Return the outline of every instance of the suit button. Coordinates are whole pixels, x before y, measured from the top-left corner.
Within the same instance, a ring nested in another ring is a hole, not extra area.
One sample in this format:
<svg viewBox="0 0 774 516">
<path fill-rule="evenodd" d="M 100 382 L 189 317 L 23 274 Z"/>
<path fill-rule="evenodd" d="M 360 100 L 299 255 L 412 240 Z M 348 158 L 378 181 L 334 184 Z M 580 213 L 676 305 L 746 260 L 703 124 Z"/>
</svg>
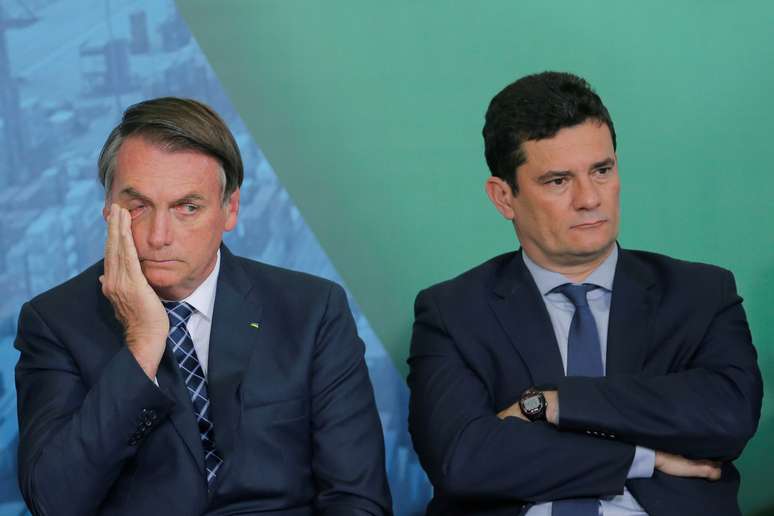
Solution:
<svg viewBox="0 0 774 516">
<path fill-rule="evenodd" d="M 151 421 L 155 421 L 157 418 L 157 414 L 155 410 L 151 409 L 152 410 L 149 410 L 147 415 L 150 420 Z"/>
</svg>

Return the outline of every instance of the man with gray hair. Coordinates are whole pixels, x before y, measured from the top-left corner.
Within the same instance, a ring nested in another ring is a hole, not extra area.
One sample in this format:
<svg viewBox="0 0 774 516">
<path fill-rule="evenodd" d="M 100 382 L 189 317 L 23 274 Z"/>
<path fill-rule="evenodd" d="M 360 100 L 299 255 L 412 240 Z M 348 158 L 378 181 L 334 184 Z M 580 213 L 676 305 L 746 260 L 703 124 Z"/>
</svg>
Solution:
<svg viewBox="0 0 774 516">
<path fill-rule="evenodd" d="M 208 106 L 189 99 L 161 98 L 132 105 L 106 141 L 99 159 L 99 176 L 105 188 L 104 217 L 109 227 L 104 260 L 63 284 L 32 299 L 22 307 L 15 344 L 21 354 L 16 370 L 20 430 L 19 481 L 26 503 L 35 515 L 193 515 L 197 514 L 368 515 L 392 514 L 385 473 L 383 438 L 360 341 L 342 288 L 327 280 L 233 256 L 222 242 L 222 233 L 236 227 L 243 171 L 239 149 L 226 125 Z"/>
</svg>

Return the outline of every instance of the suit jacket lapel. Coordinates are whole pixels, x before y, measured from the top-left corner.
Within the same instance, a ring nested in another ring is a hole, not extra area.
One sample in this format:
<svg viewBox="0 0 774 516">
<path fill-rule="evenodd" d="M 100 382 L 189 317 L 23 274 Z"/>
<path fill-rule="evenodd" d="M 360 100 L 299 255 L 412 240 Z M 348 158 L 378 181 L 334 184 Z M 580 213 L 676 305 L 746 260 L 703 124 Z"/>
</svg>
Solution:
<svg viewBox="0 0 774 516">
<path fill-rule="evenodd" d="M 641 372 L 648 343 L 652 341 L 654 307 L 657 306 L 657 293 L 654 287 L 655 280 L 651 272 L 630 252 L 620 249 L 620 252 L 615 274 L 608 327 L 606 375 L 627 374 Z"/>
<path fill-rule="evenodd" d="M 157 372 L 157 378 L 160 388 L 171 398 L 175 400 L 175 404 L 169 416 L 171 422 L 188 449 L 202 474 L 204 474 L 204 454 L 197 422 L 193 411 L 193 407 L 189 393 L 181 374 L 176 360 L 171 350 L 167 346 Z"/>
<path fill-rule="evenodd" d="M 561 357 L 548 313 L 537 288 L 523 261 L 520 251 L 513 255 L 512 259 L 503 266 L 496 277 L 493 290 L 494 295 L 490 298 L 489 302 L 499 321 L 509 336 L 511 342 L 528 367 L 532 376 L 533 386 L 554 386 L 564 375 Z"/>
<path fill-rule="evenodd" d="M 214 311 L 210 337 L 208 376 L 208 387 L 211 403 L 216 445 L 224 461 L 223 471 L 229 467 L 233 451 L 237 444 L 237 432 L 241 418 L 241 407 L 240 386 L 257 340 L 261 338 L 261 322 L 262 306 L 253 287 L 251 279 L 238 261 L 225 246 L 221 246 L 221 267 L 218 279 Z"/>
</svg>

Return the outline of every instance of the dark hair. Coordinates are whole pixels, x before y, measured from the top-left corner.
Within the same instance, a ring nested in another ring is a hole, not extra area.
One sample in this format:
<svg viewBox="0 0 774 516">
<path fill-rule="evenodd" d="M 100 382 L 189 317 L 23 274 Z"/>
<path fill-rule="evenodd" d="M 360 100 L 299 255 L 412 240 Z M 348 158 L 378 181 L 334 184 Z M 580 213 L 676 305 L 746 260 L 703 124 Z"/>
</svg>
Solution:
<svg viewBox="0 0 774 516">
<path fill-rule="evenodd" d="M 162 97 L 141 102 L 130 106 L 124 113 L 121 121 L 112 131 L 104 144 L 98 160 L 99 178 L 106 191 L 110 189 L 115 169 L 116 156 L 125 138 L 132 136 L 141 136 L 171 152 L 186 150 L 198 151 L 219 160 L 222 170 L 223 202 L 241 185 L 244 174 L 241 156 L 234 137 L 222 119 L 208 106 L 195 100 L 172 97 Z"/>
<path fill-rule="evenodd" d="M 521 145 L 526 141 L 551 138 L 561 129 L 578 125 L 589 119 L 598 120 L 609 128 L 614 148 L 616 147 L 616 134 L 609 113 L 599 97 L 584 79 L 570 73 L 554 72 L 544 72 L 523 77 L 507 86 L 492 99 L 486 112 L 483 132 L 486 161 L 493 176 L 499 177 L 509 184 L 514 194 L 518 192 L 515 170 L 527 160 Z"/>
</svg>

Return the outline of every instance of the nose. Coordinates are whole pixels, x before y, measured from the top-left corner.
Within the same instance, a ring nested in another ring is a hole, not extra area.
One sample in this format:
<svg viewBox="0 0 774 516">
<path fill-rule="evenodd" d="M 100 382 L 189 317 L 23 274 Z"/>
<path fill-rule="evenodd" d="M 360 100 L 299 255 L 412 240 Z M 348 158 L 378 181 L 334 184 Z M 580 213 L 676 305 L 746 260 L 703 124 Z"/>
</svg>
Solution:
<svg viewBox="0 0 774 516">
<path fill-rule="evenodd" d="M 147 238 L 149 246 L 155 249 L 159 249 L 172 243 L 172 231 L 170 215 L 166 210 L 154 210 L 150 223 L 150 226 Z"/>
<path fill-rule="evenodd" d="M 573 204 L 575 209 L 580 210 L 592 210 L 600 206 L 601 200 L 598 189 L 598 185 L 589 177 L 585 175 L 580 175 L 576 181 L 574 181 Z"/>
</svg>

